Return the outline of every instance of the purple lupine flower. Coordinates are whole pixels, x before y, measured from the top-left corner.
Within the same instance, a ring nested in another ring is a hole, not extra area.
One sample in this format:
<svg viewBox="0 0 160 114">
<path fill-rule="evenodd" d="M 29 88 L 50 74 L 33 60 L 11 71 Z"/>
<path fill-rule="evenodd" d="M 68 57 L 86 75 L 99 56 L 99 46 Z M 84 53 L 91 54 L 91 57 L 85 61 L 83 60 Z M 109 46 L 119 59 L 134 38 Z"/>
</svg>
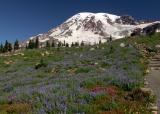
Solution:
<svg viewBox="0 0 160 114">
<path fill-rule="evenodd" d="M 13 101 L 16 99 L 16 95 L 12 94 L 13 95 L 8 96 L 8 101 L 12 102 Z"/>
</svg>

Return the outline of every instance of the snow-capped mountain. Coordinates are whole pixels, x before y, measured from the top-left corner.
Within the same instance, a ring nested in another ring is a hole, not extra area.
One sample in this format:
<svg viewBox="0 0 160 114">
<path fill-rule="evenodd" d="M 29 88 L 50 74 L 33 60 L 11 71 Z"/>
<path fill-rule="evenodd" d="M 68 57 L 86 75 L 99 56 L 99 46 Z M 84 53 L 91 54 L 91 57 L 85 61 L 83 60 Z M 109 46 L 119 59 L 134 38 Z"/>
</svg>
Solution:
<svg viewBox="0 0 160 114">
<path fill-rule="evenodd" d="M 30 39 L 34 39 L 33 40 L 38 37 L 41 43 L 42 42 L 43 43 L 49 40 L 55 40 L 68 43 L 70 44 L 73 42 L 79 42 L 79 43 L 83 41 L 83 42 L 92 44 L 97 43 L 101 40 L 102 42 L 106 42 L 108 38 L 112 37 L 113 39 L 117 39 L 135 35 L 148 34 L 152 32 L 160 32 L 160 23 L 159 21 L 153 22 L 142 22 L 136 21 L 133 17 L 129 16 L 119 16 L 106 13 L 91 13 L 85 12 L 83 13 L 79 13 L 70 18 L 62 24 L 46 33 L 31 37 Z"/>
</svg>

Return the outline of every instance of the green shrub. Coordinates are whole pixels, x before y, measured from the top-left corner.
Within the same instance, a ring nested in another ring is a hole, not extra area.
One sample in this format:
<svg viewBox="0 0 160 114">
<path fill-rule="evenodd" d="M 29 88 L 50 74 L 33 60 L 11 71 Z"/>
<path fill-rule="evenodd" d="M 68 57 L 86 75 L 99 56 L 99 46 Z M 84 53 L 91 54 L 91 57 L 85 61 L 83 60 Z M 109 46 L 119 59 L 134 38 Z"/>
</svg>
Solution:
<svg viewBox="0 0 160 114">
<path fill-rule="evenodd" d="M 132 92 L 128 95 L 131 99 L 132 97 L 132 100 L 136 101 L 145 102 L 146 104 L 150 103 L 154 103 L 156 99 L 156 97 L 152 95 L 151 94 L 150 92 L 146 92 L 141 90 L 142 89 L 137 88 L 139 89 L 136 89 L 132 90 Z"/>
<path fill-rule="evenodd" d="M 88 79 L 82 82 L 80 86 L 86 88 L 91 88 L 97 86 L 104 85 L 106 83 L 102 80 L 98 80 L 94 78 L 92 79 Z"/>
<path fill-rule="evenodd" d="M 130 91 L 136 88 L 141 86 L 141 83 L 136 82 L 138 83 L 134 82 L 133 83 L 125 82 L 121 82 L 121 81 L 117 79 L 113 79 L 110 84 L 114 86 L 116 86 L 124 90 L 125 91 Z"/>
<path fill-rule="evenodd" d="M 96 103 L 96 101 L 99 101 L 105 99 L 107 97 L 105 93 L 101 93 L 93 95 L 91 94 L 84 94 L 83 98 L 84 98 L 85 101 L 91 105 Z"/>
<path fill-rule="evenodd" d="M 0 105 L 8 103 L 7 99 L 4 97 L 0 97 Z M 1 114 L 1 113 L 0 112 L 0 114 Z"/>
<path fill-rule="evenodd" d="M 90 72 L 91 69 L 89 68 L 78 68 L 76 71 L 77 75 L 79 73 L 86 73 Z"/>
<path fill-rule="evenodd" d="M 100 106 L 99 108 L 103 111 L 110 111 L 116 109 L 120 108 L 119 107 L 119 104 L 114 101 L 113 101 L 109 103 L 105 103 L 101 105 Z"/>
<path fill-rule="evenodd" d="M 103 62 L 101 65 L 102 68 L 107 68 L 111 67 L 111 65 L 107 63 Z"/>
<path fill-rule="evenodd" d="M 47 65 L 42 58 L 39 63 L 35 65 L 35 69 L 38 69 L 42 67 L 46 67 Z"/>
<path fill-rule="evenodd" d="M 150 54 L 152 52 L 157 53 L 157 49 L 153 46 L 151 47 L 147 47 L 146 49 Z"/>
</svg>

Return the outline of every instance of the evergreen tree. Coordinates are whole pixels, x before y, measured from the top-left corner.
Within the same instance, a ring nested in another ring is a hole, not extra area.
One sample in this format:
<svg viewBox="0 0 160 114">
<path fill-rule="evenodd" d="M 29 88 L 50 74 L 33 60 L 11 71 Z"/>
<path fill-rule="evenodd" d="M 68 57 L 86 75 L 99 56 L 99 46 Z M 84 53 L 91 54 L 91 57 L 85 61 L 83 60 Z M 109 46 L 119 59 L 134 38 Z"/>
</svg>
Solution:
<svg viewBox="0 0 160 114">
<path fill-rule="evenodd" d="M 4 47 L 4 52 L 8 52 L 9 46 L 9 44 L 7 40 L 6 41 Z"/>
<path fill-rule="evenodd" d="M 35 44 L 33 40 L 29 40 L 28 49 L 34 49 L 35 45 Z"/>
<path fill-rule="evenodd" d="M 69 44 L 67 42 L 65 46 L 68 47 L 69 47 Z"/>
<path fill-rule="evenodd" d="M 71 47 L 74 47 L 75 46 L 73 42 L 72 41 Z"/>
<path fill-rule="evenodd" d="M 60 42 L 58 42 L 58 47 L 61 47 L 62 45 L 62 43 Z"/>
<path fill-rule="evenodd" d="M 64 39 L 63 45 L 65 48 L 66 43 Z"/>
<path fill-rule="evenodd" d="M 84 42 L 82 40 L 81 45 L 82 46 L 84 46 Z"/>
<path fill-rule="evenodd" d="M 11 52 L 13 48 L 12 49 L 12 44 L 10 43 L 8 43 L 8 51 Z"/>
<path fill-rule="evenodd" d="M 3 53 L 4 49 L 3 44 L 1 44 L 0 47 L 0 53 Z"/>
<path fill-rule="evenodd" d="M 17 39 L 14 44 L 14 50 L 18 50 L 19 48 L 19 43 Z"/>
<path fill-rule="evenodd" d="M 13 48 L 12 49 L 12 44 L 10 43 L 6 40 L 5 44 L 3 48 L 3 52 L 11 52 Z"/>
<path fill-rule="evenodd" d="M 46 44 L 46 48 L 50 48 L 51 46 L 49 41 L 47 41 Z"/>
<path fill-rule="evenodd" d="M 53 39 L 52 44 L 52 45 L 50 46 L 55 47 L 55 43 Z"/>
<path fill-rule="evenodd" d="M 76 41 L 75 46 L 78 47 L 79 45 L 78 41 L 77 43 Z"/>
<path fill-rule="evenodd" d="M 112 36 L 110 36 L 109 41 L 110 42 L 112 42 Z"/>
<path fill-rule="evenodd" d="M 100 45 L 102 43 L 100 39 L 99 42 Z"/>
<path fill-rule="evenodd" d="M 35 46 L 35 48 L 39 48 L 39 39 L 40 38 L 36 37 Z"/>
</svg>

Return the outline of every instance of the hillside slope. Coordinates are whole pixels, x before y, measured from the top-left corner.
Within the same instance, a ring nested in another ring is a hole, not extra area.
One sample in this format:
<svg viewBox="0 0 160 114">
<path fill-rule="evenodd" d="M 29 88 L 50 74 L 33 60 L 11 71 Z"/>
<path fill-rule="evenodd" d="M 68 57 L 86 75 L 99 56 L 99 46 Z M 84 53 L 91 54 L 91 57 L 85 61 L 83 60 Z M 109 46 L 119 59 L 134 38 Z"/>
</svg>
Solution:
<svg viewBox="0 0 160 114">
<path fill-rule="evenodd" d="M 41 114 L 49 114 L 51 113 L 56 114 L 60 113 L 67 114 L 103 114 L 107 113 L 116 114 L 122 114 L 126 113 L 129 114 L 139 112 L 139 114 L 151 114 L 147 104 L 155 100 L 146 93 L 143 92 L 138 88 L 143 87 L 145 71 L 147 67 L 146 59 L 142 55 L 137 47 L 142 44 L 152 49 L 160 40 L 160 35 L 157 34 L 150 37 L 127 38 L 115 41 L 110 44 L 108 43 L 98 45 L 66 48 L 63 47 L 59 48 L 52 48 L 27 50 L 15 53 L 5 54 L 1 55 L 0 60 L 0 114 L 12 114 L 10 113 L 18 114 L 22 113 Z"/>
</svg>

